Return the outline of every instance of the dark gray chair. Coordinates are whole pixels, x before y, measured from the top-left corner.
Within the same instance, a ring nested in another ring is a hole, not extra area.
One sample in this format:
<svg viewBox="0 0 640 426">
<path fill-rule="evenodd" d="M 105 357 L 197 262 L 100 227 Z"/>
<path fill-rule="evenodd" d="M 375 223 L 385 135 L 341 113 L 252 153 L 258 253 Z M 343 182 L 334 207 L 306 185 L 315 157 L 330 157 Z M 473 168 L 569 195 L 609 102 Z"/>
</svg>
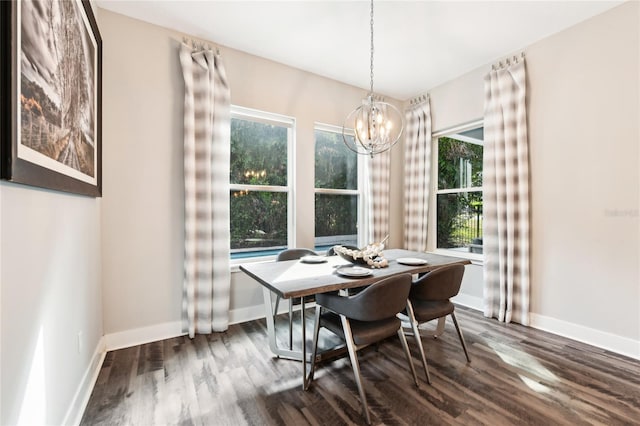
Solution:
<svg viewBox="0 0 640 426">
<path fill-rule="evenodd" d="M 449 299 L 457 295 L 460 289 L 465 269 L 464 265 L 457 264 L 438 268 L 422 276 L 412 284 L 405 313 L 408 320 L 408 324 L 411 328 L 418 347 L 428 382 L 431 383 L 426 359 L 418 328 L 419 324 L 451 315 L 468 363 L 470 360 L 462 333 L 454 312 L 455 306 Z"/>
<path fill-rule="evenodd" d="M 397 334 L 400 339 L 417 387 L 418 382 L 407 343 L 401 327 L 401 322 L 396 315 L 405 308 L 411 284 L 411 274 L 403 274 L 380 280 L 353 296 L 341 296 L 336 294 L 324 293 L 316 295 L 316 308 L 312 355 L 311 359 L 316 360 L 319 329 L 324 327 L 345 340 L 362 404 L 364 417 L 369 425 L 370 419 L 366 397 L 362 381 L 356 352 L 365 347 Z M 308 384 L 313 378 L 316 363 L 312 361 Z M 322 313 L 323 307 L 326 312 Z"/>
<path fill-rule="evenodd" d="M 307 255 L 317 255 L 316 251 L 304 248 L 295 248 L 291 249 L 287 249 L 279 253 L 276 259 L 277 262 L 280 261 L 294 260 L 299 259 Z M 300 299 L 291 299 L 289 305 L 289 350 L 292 350 L 293 344 L 293 305 L 300 304 Z M 274 315 L 277 315 L 280 298 L 281 297 L 277 296 L 275 306 Z M 305 302 L 309 301 L 310 302 L 314 300 L 314 296 L 305 296 Z M 304 315 L 303 311 L 300 315 Z"/>
<path fill-rule="evenodd" d="M 283 261 L 300 259 L 301 258 L 308 255 L 317 255 L 317 253 L 311 249 L 301 248 L 294 248 L 292 249 L 288 249 L 284 250 L 277 255 L 276 261 Z"/>
<path fill-rule="evenodd" d="M 338 254 L 335 251 L 335 246 L 333 246 L 326 251 L 325 256 L 329 257 L 330 256 L 334 256 Z"/>
</svg>

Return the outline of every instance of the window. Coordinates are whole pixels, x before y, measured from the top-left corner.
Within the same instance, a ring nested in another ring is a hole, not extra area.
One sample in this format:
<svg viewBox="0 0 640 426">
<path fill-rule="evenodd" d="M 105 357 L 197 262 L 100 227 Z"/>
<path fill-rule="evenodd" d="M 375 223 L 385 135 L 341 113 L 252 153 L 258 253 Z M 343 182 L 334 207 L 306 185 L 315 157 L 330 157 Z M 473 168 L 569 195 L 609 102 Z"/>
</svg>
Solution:
<svg viewBox="0 0 640 426">
<path fill-rule="evenodd" d="M 483 133 L 482 123 L 477 122 L 451 131 L 438 132 L 434 134 L 436 142 L 437 162 L 436 220 L 437 248 L 475 253 L 482 253 L 482 209 Z"/>
<path fill-rule="evenodd" d="M 315 130 L 315 245 L 317 250 L 325 250 L 337 244 L 359 246 L 358 233 L 360 220 L 361 186 L 359 180 L 362 173 L 359 169 L 358 155 L 347 148 L 343 141 L 342 128 L 333 126 L 317 124 Z"/>
<path fill-rule="evenodd" d="M 287 247 L 293 239 L 292 213 L 292 156 L 294 119 L 264 112 L 232 106 L 231 115 L 230 201 L 231 259 L 272 255 Z"/>
</svg>

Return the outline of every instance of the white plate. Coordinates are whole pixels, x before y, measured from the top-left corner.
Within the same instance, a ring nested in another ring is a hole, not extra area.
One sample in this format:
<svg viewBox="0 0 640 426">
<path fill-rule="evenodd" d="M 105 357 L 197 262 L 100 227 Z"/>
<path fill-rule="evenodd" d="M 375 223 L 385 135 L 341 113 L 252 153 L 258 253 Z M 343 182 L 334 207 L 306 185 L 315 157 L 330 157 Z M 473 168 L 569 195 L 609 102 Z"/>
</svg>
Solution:
<svg viewBox="0 0 640 426">
<path fill-rule="evenodd" d="M 368 276 L 372 274 L 371 270 L 366 268 L 355 266 L 344 266 L 337 269 L 336 268 L 336 272 L 341 275 L 348 277 L 363 277 Z"/>
<path fill-rule="evenodd" d="M 415 266 L 423 265 L 427 264 L 427 261 L 423 259 L 417 258 L 398 258 L 397 261 L 398 263 L 406 265 Z"/>
<path fill-rule="evenodd" d="M 305 263 L 322 263 L 327 262 L 327 261 L 326 257 L 322 256 L 312 255 L 305 255 L 307 256 L 303 256 L 300 260 Z"/>
</svg>

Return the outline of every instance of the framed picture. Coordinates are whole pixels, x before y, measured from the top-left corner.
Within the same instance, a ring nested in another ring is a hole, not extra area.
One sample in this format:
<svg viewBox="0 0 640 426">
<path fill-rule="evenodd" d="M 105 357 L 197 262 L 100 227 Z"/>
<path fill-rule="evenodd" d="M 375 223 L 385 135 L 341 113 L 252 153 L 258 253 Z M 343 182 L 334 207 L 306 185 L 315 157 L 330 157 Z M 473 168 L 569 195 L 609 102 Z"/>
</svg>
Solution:
<svg viewBox="0 0 640 426">
<path fill-rule="evenodd" d="M 25 1 L 0 1 L 0 177 L 13 182 L 97 197 L 101 195 L 101 94 L 102 42 L 89 1 L 71 0 L 29 0 Z"/>
</svg>

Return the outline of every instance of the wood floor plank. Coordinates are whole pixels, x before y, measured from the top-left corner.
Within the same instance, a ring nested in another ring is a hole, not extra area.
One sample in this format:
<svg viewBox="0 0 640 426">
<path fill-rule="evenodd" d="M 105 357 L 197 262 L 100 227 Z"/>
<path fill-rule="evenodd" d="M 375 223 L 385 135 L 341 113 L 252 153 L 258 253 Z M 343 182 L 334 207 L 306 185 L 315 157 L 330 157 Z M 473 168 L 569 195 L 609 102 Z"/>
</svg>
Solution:
<svg viewBox="0 0 640 426">
<path fill-rule="evenodd" d="M 408 339 L 420 386 L 416 388 L 397 336 L 381 343 L 378 349 L 368 348 L 358 353 L 373 425 L 636 425 L 640 424 L 640 362 L 602 349 L 515 324 L 504 324 L 483 317 L 481 313 L 464 308 L 456 308 L 457 316 L 463 330 L 472 362 L 467 364 L 452 322 L 447 320 L 444 334 L 437 338 L 423 337 L 433 385 L 427 385 L 413 338 Z M 364 424 L 360 399 L 349 360 L 344 358 L 322 363 L 317 367 L 315 379 L 309 391 L 301 390 L 301 366 L 299 362 L 276 358 L 270 352 L 264 319 L 231 326 L 226 332 L 188 338 L 184 336 L 107 353 L 82 420 L 82 425 L 355 425 Z M 288 345 L 288 317 L 282 314 L 277 320 L 280 345 Z M 321 334 L 322 345 L 329 346 L 340 341 L 324 329 Z M 313 309 L 306 311 L 308 336 L 312 335 Z M 294 330 L 294 346 L 300 346 L 300 325 L 296 322 Z"/>
</svg>

